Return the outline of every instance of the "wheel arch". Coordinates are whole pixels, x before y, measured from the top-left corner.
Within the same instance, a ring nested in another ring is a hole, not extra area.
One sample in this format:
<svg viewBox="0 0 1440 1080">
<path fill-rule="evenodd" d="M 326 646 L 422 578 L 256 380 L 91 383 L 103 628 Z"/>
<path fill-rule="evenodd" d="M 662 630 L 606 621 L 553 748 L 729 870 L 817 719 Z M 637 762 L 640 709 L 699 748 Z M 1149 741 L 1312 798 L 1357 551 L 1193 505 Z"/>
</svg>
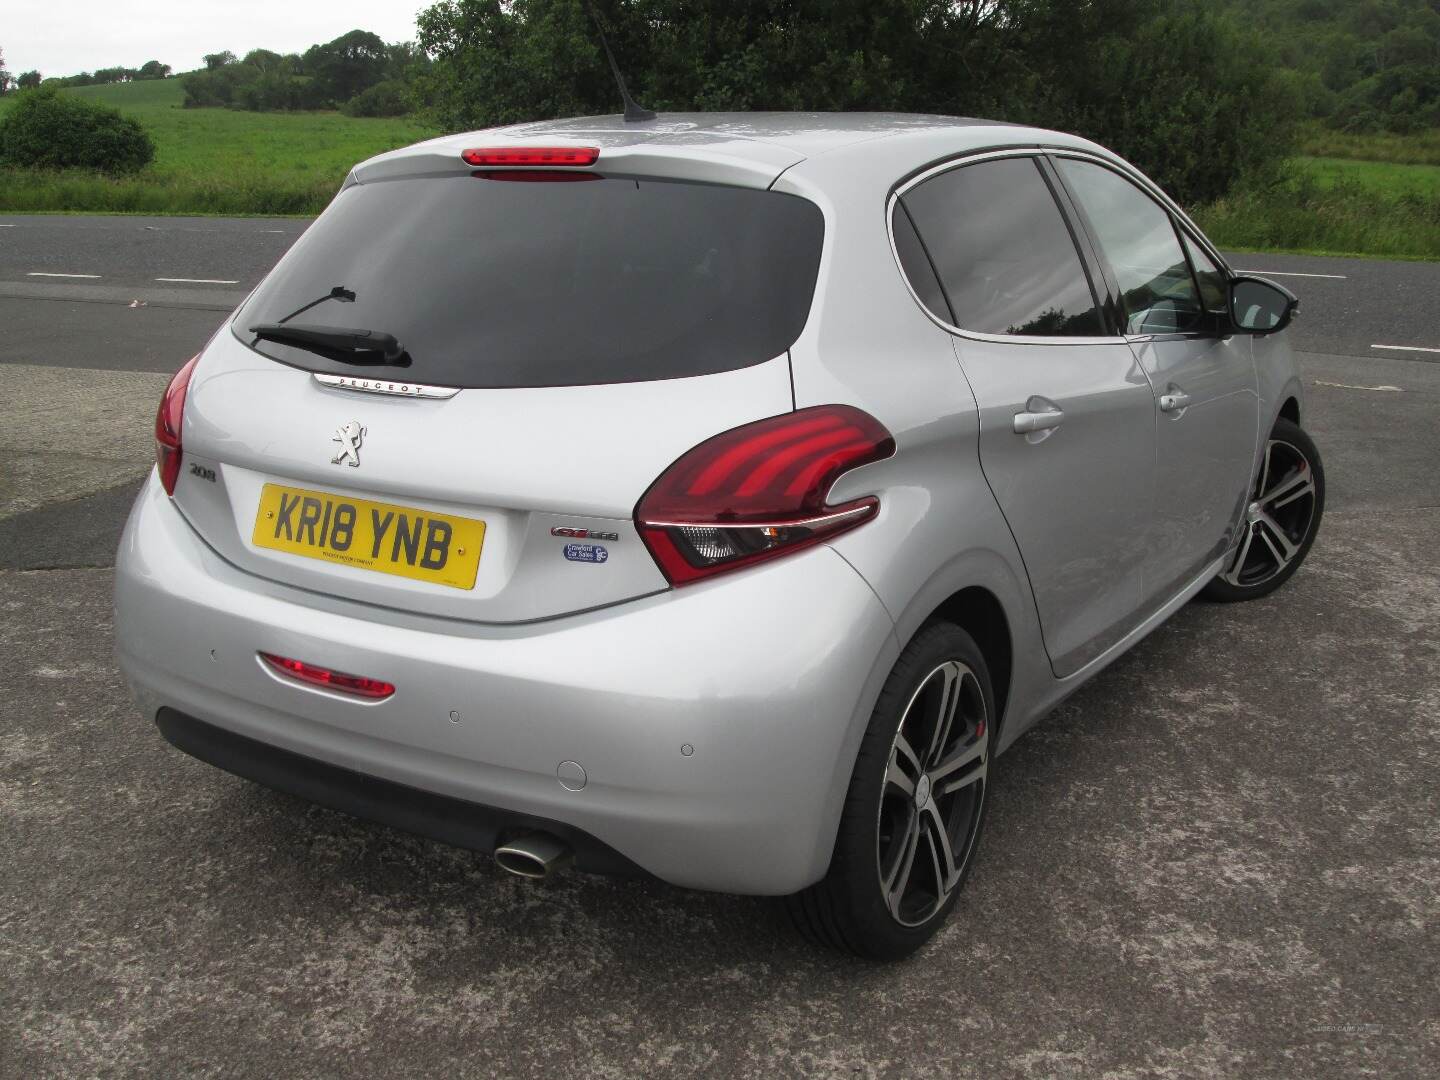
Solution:
<svg viewBox="0 0 1440 1080">
<path fill-rule="evenodd" d="M 1278 412 L 1278 417 L 1286 419 L 1300 427 L 1300 407 L 1298 399 L 1295 395 L 1289 394 L 1282 403 Z"/>
<path fill-rule="evenodd" d="M 1006 715 L 1014 666 L 1014 645 L 1010 625 L 1001 601 L 993 592 L 983 586 L 971 585 L 954 592 L 936 607 L 921 623 L 921 628 L 935 621 L 949 622 L 960 627 L 975 641 L 985 659 L 991 678 L 996 707 L 995 729 L 997 737 Z"/>
</svg>

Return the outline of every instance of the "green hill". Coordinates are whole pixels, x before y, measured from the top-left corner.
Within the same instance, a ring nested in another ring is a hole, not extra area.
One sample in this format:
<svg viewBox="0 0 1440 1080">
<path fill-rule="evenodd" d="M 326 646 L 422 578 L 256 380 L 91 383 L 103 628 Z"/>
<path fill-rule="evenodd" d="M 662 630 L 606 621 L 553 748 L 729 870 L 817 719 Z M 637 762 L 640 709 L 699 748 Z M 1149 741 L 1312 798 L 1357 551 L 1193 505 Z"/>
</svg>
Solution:
<svg viewBox="0 0 1440 1080">
<path fill-rule="evenodd" d="M 184 90 L 180 77 L 67 88 L 67 92 L 127 110 L 156 107 L 165 108 L 183 106 Z"/>
</svg>

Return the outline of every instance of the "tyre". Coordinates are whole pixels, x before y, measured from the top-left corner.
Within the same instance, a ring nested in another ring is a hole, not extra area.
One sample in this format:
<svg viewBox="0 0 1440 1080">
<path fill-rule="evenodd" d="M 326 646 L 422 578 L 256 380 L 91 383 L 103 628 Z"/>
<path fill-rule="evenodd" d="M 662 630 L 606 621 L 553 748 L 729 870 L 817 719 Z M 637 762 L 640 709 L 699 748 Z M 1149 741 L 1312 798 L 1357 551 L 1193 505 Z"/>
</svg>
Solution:
<svg viewBox="0 0 1440 1080">
<path fill-rule="evenodd" d="M 1325 489 L 1323 464 L 1315 444 L 1299 426 L 1281 417 L 1269 437 L 1246 517 L 1244 532 L 1228 567 L 1206 586 L 1202 594 L 1206 599 L 1223 602 L 1243 601 L 1267 595 L 1285 583 L 1301 565 L 1313 544 L 1323 514 Z"/>
<path fill-rule="evenodd" d="M 792 920 L 802 933 L 819 942 L 877 960 L 899 960 L 911 954 L 935 934 L 952 909 L 974 859 L 986 808 L 994 699 L 985 659 L 971 637 L 953 624 L 938 622 L 923 627 L 902 653 L 880 694 L 858 754 L 840 822 L 831 866 L 821 882 L 785 900 Z"/>
</svg>

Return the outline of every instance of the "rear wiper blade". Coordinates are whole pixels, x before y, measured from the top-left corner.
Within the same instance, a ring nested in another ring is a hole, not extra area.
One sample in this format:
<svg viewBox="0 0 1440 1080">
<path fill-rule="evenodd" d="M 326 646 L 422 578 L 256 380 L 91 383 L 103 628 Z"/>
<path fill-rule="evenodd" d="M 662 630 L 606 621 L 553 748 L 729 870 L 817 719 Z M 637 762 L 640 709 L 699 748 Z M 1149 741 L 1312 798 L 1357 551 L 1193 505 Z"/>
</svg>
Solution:
<svg viewBox="0 0 1440 1080">
<path fill-rule="evenodd" d="M 249 328 L 250 333 L 261 339 L 294 346 L 327 355 L 340 362 L 359 365 L 378 365 L 407 366 L 411 361 L 402 345 L 393 335 L 373 330 L 279 323 L 261 323 Z"/>
</svg>

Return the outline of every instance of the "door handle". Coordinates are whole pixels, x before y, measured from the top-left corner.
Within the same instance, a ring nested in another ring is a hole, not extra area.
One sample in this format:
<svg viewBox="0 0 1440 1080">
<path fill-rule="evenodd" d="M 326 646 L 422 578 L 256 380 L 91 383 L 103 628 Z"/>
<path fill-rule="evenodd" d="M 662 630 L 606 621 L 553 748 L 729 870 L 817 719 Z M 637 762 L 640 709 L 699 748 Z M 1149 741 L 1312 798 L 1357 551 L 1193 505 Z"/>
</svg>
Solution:
<svg viewBox="0 0 1440 1080">
<path fill-rule="evenodd" d="M 1055 429 L 1063 422 L 1064 414 L 1061 409 L 1046 402 L 1042 405 L 1033 398 L 1027 402 L 1027 410 L 1014 414 L 1012 425 L 1015 434 L 1028 434 Z"/>
<path fill-rule="evenodd" d="M 1182 390 L 1172 386 L 1167 393 L 1163 394 L 1159 397 L 1159 407 L 1162 412 L 1176 412 L 1185 409 L 1191 402 L 1190 396 Z"/>
</svg>

